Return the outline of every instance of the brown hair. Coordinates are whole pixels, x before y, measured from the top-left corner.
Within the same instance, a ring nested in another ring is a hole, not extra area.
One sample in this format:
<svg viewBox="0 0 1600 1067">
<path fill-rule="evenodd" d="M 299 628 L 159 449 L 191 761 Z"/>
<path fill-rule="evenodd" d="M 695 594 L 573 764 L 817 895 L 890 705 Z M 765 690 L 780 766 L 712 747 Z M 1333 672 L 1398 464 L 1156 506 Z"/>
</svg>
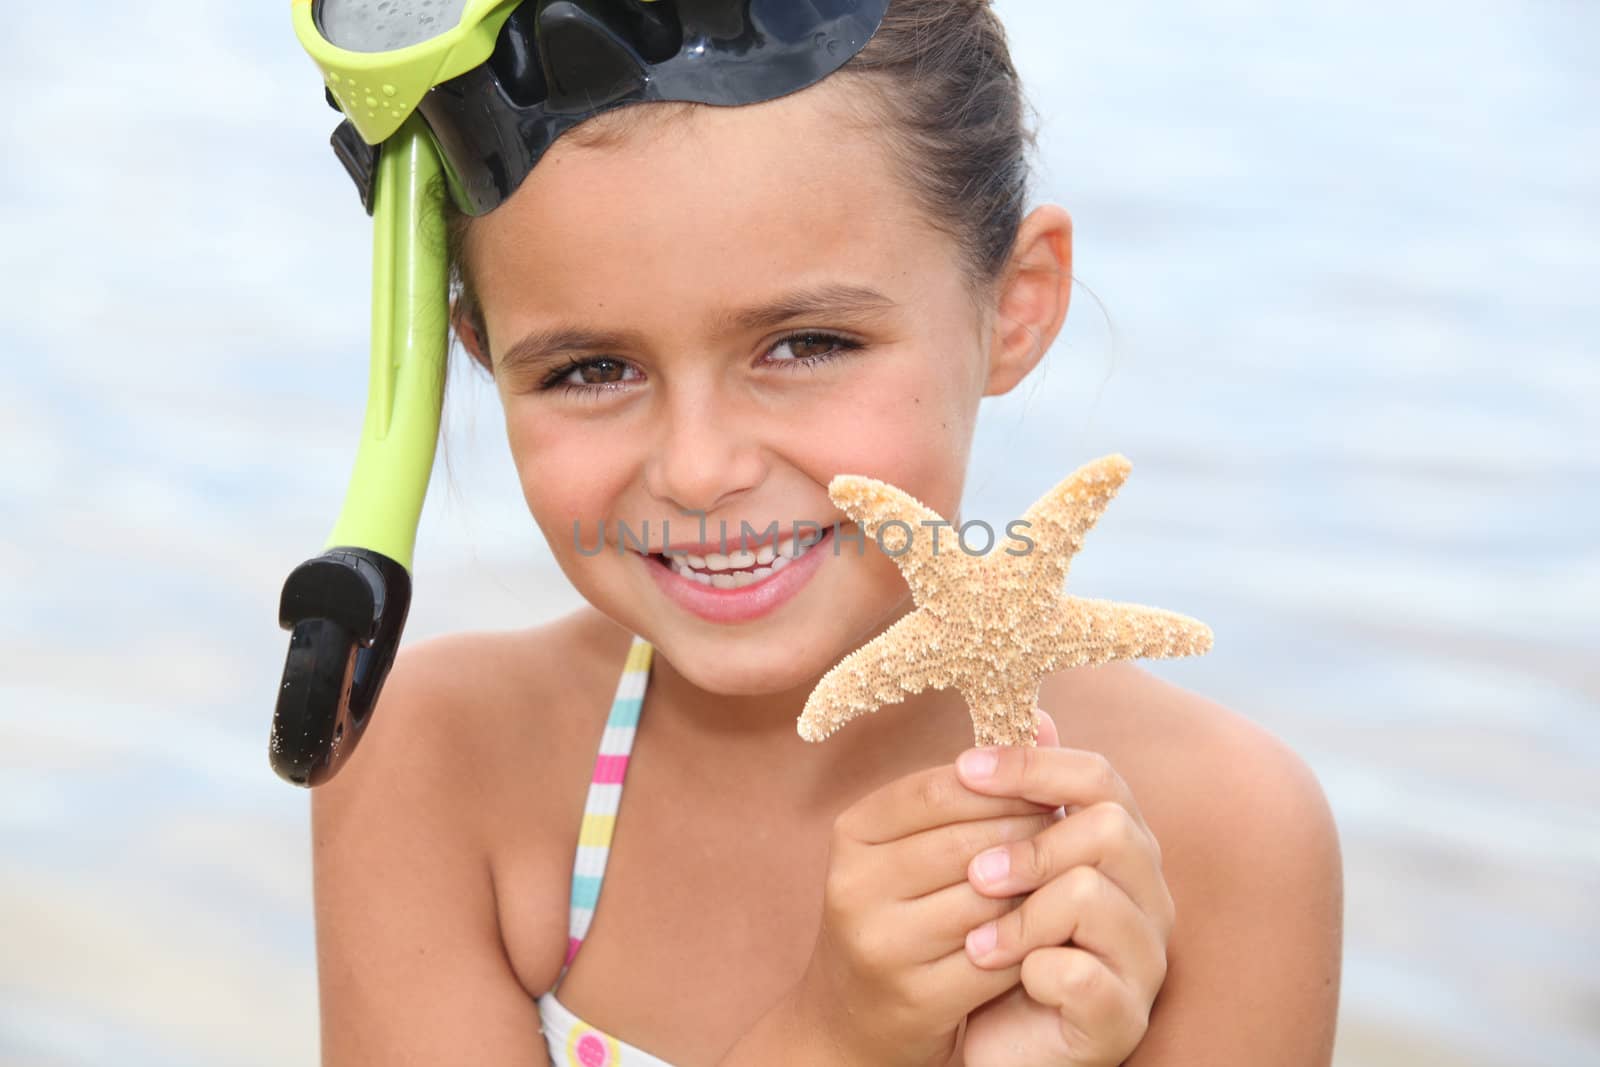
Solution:
<svg viewBox="0 0 1600 1067">
<path fill-rule="evenodd" d="M 1031 111 L 1012 62 L 1003 25 L 986 0 L 891 0 L 880 28 L 859 53 L 829 78 L 857 79 L 866 91 L 847 95 L 857 110 L 856 118 L 883 139 L 894 166 L 929 222 L 953 239 L 974 305 L 982 308 L 1005 268 L 1027 205 L 1030 151 L 1036 148 L 1036 132 L 1025 123 L 1024 111 Z M 456 313 L 488 345 L 483 319 L 467 265 L 471 220 L 445 198 L 446 235 Z M 626 105 L 582 124 L 563 135 L 587 145 L 608 142 L 634 126 L 646 111 L 653 117 L 670 117 L 707 104 Z"/>
</svg>

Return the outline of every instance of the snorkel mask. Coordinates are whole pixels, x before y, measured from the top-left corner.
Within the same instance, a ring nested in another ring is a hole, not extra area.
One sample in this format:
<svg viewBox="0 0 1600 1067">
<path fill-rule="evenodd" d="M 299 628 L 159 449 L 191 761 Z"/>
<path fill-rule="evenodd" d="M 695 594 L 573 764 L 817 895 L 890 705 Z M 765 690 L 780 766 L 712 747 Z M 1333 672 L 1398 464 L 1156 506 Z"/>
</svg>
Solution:
<svg viewBox="0 0 1600 1067">
<path fill-rule="evenodd" d="M 368 723 L 399 645 L 411 598 L 412 554 L 440 426 L 448 336 L 449 296 L 440 182 L 457 208 L 471 216 L 485 215 L 511 196 L 561 133 L 593 116 L 619 106 L 651 101 L 690 101 L 731 107 L 771 100 L 814 84 L 856 55 L 880 26 L 889 0 L 292 0 L 295 33 L 324 74 L 328 102 L 345 115 L 331 141 L 374 221 L 371 354 L 368 401 L 359 449 L 342 511 L 321 555 L 297 566 L 283 586 L 278 619 L 291 636 L 269 742 L 270 763 L 284 780 L 310 788 L 328 781 L 351 756 Z"/>
</svg>

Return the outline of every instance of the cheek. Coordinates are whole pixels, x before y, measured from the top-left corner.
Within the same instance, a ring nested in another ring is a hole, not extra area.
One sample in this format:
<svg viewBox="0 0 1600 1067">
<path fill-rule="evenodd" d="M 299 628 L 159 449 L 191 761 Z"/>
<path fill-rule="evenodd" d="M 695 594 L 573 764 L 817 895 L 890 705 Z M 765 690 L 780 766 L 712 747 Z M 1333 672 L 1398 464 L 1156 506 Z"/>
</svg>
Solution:
<svg viewBox="0 0 1600 1067">
<path fill-rule="evenodd" d="M 576 554 L 574 523 L 578 527 L 576 536 L 586 548 L 594 545 L 602 518 L 610 518 L 608 507 L 627 480 L 630 466 L 623 445 L 586 428 L 537 410 L 534 404 L 521 411 L 514 400 L 505 413 L 508 443 L 525 502 L 558 559 Z"/>
<path fill-rule="evenodd" d="M 968 362 L 977 357 L 969 353 L 924 349 L 881 361 L 846 388 L 830 394 L 828 411 L 817 415 L 818 430 L 808 435 L 814 460 L 808 467 L 823 486 L 834 473 L 862 474 L 896 485 L 948 518 L 959 506 L 981 390 L 974 385 Z"/>
</svg>

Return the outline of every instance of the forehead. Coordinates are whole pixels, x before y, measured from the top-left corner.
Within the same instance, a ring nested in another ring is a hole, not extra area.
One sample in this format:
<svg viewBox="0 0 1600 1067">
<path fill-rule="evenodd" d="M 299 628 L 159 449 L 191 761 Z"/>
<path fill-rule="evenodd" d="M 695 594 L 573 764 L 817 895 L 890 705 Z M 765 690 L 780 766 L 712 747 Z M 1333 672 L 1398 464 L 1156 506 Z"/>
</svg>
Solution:
<svg viewBox="0 0 1600 1067">
<path fill-rule="evenodd" d="M 708 315 L 747 298 L 821 280 L 871 283 L 893 296 L 925 283 L 930 274 L 955 272 L 950 239 L 928 224 L 895 170 L 875 128 L 849 116 L 831 82 L 766 103 L 737 107 L 697 106 L 655 116 L 639 115 L 655 105 L 634 105 L 591 121 L 557 142 L 511 199 L 472 226 L 471 267 L 480 300 L 491 319 L 498 316 L 569 318 L 584 311 L 682 317 L 691 310 Z"/>
</svg>

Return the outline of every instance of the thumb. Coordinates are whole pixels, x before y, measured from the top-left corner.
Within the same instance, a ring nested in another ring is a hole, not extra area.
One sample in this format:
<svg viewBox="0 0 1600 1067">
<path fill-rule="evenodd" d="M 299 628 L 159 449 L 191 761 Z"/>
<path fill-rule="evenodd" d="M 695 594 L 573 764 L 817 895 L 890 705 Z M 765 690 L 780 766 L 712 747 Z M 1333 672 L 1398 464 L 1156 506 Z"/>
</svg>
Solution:
<svg viewBox="0 0 1600 1067">
<path fill-rule="evenodd" d="M 1034 712 L 1036 731 L 1036 745 L 1040 747 L 1058 747 L 1060 743 L 1059 735 L 1055 724 L 1052 718 L 1040 708 L 1035 707 Z"/>
</svg>

